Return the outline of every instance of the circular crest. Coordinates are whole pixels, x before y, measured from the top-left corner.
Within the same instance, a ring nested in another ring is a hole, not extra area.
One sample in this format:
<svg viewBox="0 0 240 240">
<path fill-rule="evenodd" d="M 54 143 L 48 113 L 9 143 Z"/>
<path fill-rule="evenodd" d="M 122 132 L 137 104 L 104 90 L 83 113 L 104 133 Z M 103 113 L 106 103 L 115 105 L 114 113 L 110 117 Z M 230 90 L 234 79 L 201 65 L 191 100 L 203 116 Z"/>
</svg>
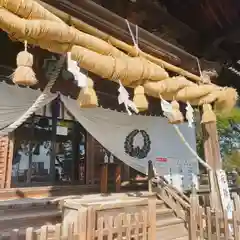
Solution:
<svg viewBox="0 0 240 240">
<path fill-rule="evenodd" d="M 141 130 L 135 129 L 126 137 L 124 145 L 125 152 L 130 156 L 134 158 L 142 159 L 146 158 L 151 148 L 151 143 L 150 138 L 148 134 L 145 130 Z M 134 141 L 135 137 L 139 134 L 141 134 L 143 138 L 143 142 L 144 142 L 142 147 L 138 146 L 134 146 Z"/>
</svg>

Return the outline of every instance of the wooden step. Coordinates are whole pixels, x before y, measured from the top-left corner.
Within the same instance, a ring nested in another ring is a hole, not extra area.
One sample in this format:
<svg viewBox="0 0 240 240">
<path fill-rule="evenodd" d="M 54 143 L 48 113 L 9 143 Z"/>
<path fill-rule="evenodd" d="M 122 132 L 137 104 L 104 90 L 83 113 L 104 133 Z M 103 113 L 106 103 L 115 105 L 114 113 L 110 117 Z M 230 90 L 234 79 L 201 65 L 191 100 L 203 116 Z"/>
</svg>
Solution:
<svg viewBox="0 0 240 240">
<path fill-rule="evenodd" d="M 164 201 L 157 199 L 156 202 L 156 208 L 159 209 L 166 208 L 166 206 L 164 202 Z"/>
<path fill-rule="evenodd" d="M 24 199 L 18 200 L 0 201 L 0 233 L 7 233 L 14 229 L 18 229 L 23 230 L 28 227 L 40 227 L 46 224 L 55 224 L 61 221 L 61 212 L 58 208 L 58 202 L 51 202 L 52 198 L 47 198 L 45 199 Z"/>
<path fill-rule="evenodd" d="M 175 225 L 182 223 L 184 223 L 184 220 L 181 219 L 176 217 L 171 217 L 173 218 L 164 219 L 160 219 L 162 220 L 157 221 L 157 228 L 162 228 Z"/>
<path fill-rule="evenodd" d="M 48 199 L 43 199 L 33 200 L 35 199 L 27 200 L 27 199 L 24 201 L 19 200 L 15 201 L 8 201 L 0 202 L 0 216 L 5 216 L 13 214 L 23 213 L 28 213 L 40 211 L 49 211 L 58 209 L 58 202 L 52 202 Z"/>
<path fill-rule="evenodd" d="M 164 220 L 157 221 L 157 234 L 158 238 L 156 239 L 167 240 L 171 240 L 186 237 L 188 236 L 188 232 L 185 226 L 185 224 L 183 220 L 175 217 L 176 218 L 172 218 Z"/>
<path fill-rule="evenodd" d="M 0 232 L 8 232 L 12 230 L 13 229 L 23 229 L 28 227 L 32 227 L 41 226 L 47 224 L 55 224 L 61 221 L 61 211 L 57 210 L 50 210 L 52 211 L 47 210 L 49 211 L 45 211 L 39 212 L 41 211 L 29 213 L 23 213 L 15 215 L 14 214 L 6 216 L 1 216 L 0 219 Z"/>
<path fill-rule="evenodd" d="M 161 220 L 165 220 L 175 217 L 174 211 L 172 209 L 168 208 L 157 208 L 156 211 L 156 219 L 157 221 Z"/>
</svg>

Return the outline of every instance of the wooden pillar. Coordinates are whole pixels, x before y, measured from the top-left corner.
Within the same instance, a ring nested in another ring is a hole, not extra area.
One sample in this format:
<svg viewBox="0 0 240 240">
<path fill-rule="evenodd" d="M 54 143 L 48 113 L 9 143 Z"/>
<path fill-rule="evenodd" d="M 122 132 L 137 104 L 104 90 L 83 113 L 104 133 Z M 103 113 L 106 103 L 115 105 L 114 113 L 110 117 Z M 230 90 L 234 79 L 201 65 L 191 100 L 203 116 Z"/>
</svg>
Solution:
<svg viewBox="0 0 240 240">
<path fill-rule="evenodd" d="M 108 191 L 108 165 L 109 164 L 105 163 L 101 165 L 101 182 L 100 186 L 101 184 L 100 188 L 101 188 L 100 190 L 102 194 L 106 194 Z"/>
<path fill-rule="evenodd" d="M 10 188 L 11 186 L 12 169 L 13 153 L 14 141 L 13 134 L 11 134 L 7 136 L 0 137 L 0 189 L 3 188 Z"/>
<path fill-rule="evenodd" d="M 7 163 L 7 167 L 6 171 L 7 175 L 6 174 L 5 188 L 11 188 L 12 171 L 13 156 L 14 148 L 14 133 L 10 133 L 9 136 L 8 152 Z"/>
<path fill-rule="evenodd" d="M 88 133 L 87 132 L 86 145 L 86 184 L 94 184 L 94 166 L 95 150 L 94 145 L 95 141 L 93 137 Z"/>
<path fill-rule="evenodd" d="M 213 171 L 210 174 L 209 178 L 210 188 L 211 186 L 210 201 L 211 207 L 217 209 L 222 209 L 222 207 L 219 188 L 217 179 L 216 175 L 216 171 L 222 168 L 219 141 L 216 122 L 210 122 L 208 123 L 203 123 L 202 126 L 203 135 L 204 151 L 205 158 L 206 162 L 210 165 Z"/>
<path fill-rule="evenodd" d="M 216 122 L 209 122 L 211 123 L 206 123 L 202 124 L 203 137 L 204 145 L 204 151 L 206 162 L 215 170 L 221 169 L 222 167 L 219 142 L 219 137 L 218 135 Z"/>
<path fill-rule="evenodd" d="M 123 164 L 123 180 L 125 181 L 129 181 L 130 179 L 130 168 L 127 164 Z"/>
<path fill-rule="evenodd" d="M 2 136 L 4 137 L 0 137 L 0 189 L 3 188 L 5 188 L 5 184 L 7 168 L 8 156 L 9 140 L 8 136 Z"/>
<path fill-rule="evenodd" d="M 115 181 L 116 191 L 117 193 L 120 192 L 121 188 L 121 164 L 117 164 L 116 166 L 115 173 Z"/>
</svg>

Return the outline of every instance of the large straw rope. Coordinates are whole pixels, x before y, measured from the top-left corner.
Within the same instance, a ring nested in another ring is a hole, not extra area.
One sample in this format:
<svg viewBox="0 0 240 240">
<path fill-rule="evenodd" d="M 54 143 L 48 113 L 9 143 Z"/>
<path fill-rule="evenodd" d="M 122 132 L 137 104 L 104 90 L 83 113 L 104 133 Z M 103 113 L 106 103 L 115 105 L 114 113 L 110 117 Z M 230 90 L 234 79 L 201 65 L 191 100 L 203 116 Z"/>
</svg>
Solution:
<svg viewBox="0 0 240 240">
<path fill-rule="evenodd" d="M 109 55 L 119 57 L 124 57 L 128 58 L 128 56 L 119 50 L 108 43 L 100 39 L 88 34 L 82 32 L 74 28 L 69 26 L 63 22 L 59 22 L 41 19 L 39 20 L 34 19 L 28 20 L 21 18 L 2 7 L 0 9 L 0 27 L 11 35 L 17 39 L 23 39 L 28 40 L 28 42 L 32 40 L 32 42 L 44 48 L 45 45 L 41 46 L 41 42 L 56 42 L 56 45 L 60 48 L 57 52 L 61 51 L 69 51 L 73 45 L 78 45 L 86 47 L 101 54 L 105 55 Z"/>
<path fill-rule="evenodd" d="M 79 30 L 83 31 L 104 40 L 110 43 L 117 48 L 122 50 L 132 56 L 141 56 L 149 60 L 158 65 L 162 66 L 167 69 L 178 74 L 186 77 L 194 81 L 199 82 L 204 82 L 204 79 L 181 68 L 173 65 L 161 59 L 155 57 L 140 50 L 141 51 L 136 51 L 136 50 L 135 46 L 130 45 L 94 27 L 60 10 L 53 7 L 46 3 L 39 0 L 35 0 L 41 5 L 45 7 L 49 12 L 53 13 L 64 21 L 74 26 Z"/>
<path fill-rule="evenodd" d="M 69 23 L 73 25 L 80 30 L 82 30 L 92 35 L 97 37 L 98 40 L 102 40 L 112 44 L 109 44 L 112 48 L 112 51 L 118 53 L 118 48 L 128 53 L 133 56 L 139 55 L 149 60 L 158 65 L 163 66 L 171 71 L 175 72 L 179 74 L 187 77 L 193 80 L 198 82 L 202 82 L 203 80 L 202 78 L 191 73 L 185 70 L 168 63 L 162 60 L 152 56 L 142 51 L 136 51 L 136 48 L 109 35 L 85 23 L 78 19 L 74 18 L 67 14 L 55 8 L 50 6 L 47 4 L 40 1 L 24 0 L 26 1 L 18 0 L 13 1 L 11 0 L 0 0 L 0 5 L 4 7 L 10 11 L 24 18 L 31 19 L 42 19 L 54 21 L 61 22 L 60 18 Z M 116 56 L 115 54 L 111 53 L 111 55 Z M 58 17 L 54 16 L 58 14 Z M 116 48 L 112 47 L 114 46 L 118 47 Z"/>
<path fill-rule="evenodd" d="M 162 68 L 160 66 L 154 65 L 149 61 L 145 59 L 137 57 L 135 58 L 120 58 L 109 56 L 105 56 L 89 50 L 85 48 L 78 46 L 73 46 L 71 53 L 72 59 L 78 62 L 80 66 L 104 78 L 110 79 L 118 81 L 120 78 L 124 85 L 130 85 L 137 81 L 143 81 L 146 79 L 150 79 L 155 81 L 162 80 L 168 77 L 168 73 Z"/>
<path fill-rule="evenodd" d="M 60 73 L 65 61 L 65 56 L 62 56 L 58 61 L 56 65 L 56 70 L 50 74 L 50 79 L 44 90 L 41 94 L 29 109 L 19 118 L 13 123 L 8 126 L 0 132 L 2 134 L 7 134 L 10 132 L 11 132 L 17 128 L 25 122 L 41 105 L 45 100 L 48 95 L 49 94 L 52 87 L 56 81 Z"/>
<path fill-rule="evenodd" d="M 132 58 L 127 56 L 117 49 L 113 47 L 104 41 L 93 37 L 66 25 L 66 24 L 59 21 L 39 20 L 28 20 L 22 19 L 3 8 L 0 8 L 0 27 L 10 34 L 14 33 L 15 38 L 27 40 L 31 43 L 37 44 L 41 47 L 56 52 L 63 53 L 68 51 L 72 48 L 72 52 L 79 61 L 80 65 L 90 71 L 105 78 L 112 80 L 122 79 L 125 85 L 129 85 L 142 83 L 146 80 L 150 80 L 158 81 L 168 77 L 168 73 L 159 66 L 154 64 L 153 63 L 142 58 Z M 221 91 L 222 90 L 214 85 L 205 85 L 198 87 L 186 82 L 186 79 L 184 88 L 180 88 L 175 92 L 163 92 L 162 95 L 167 98 L 174 98 L 177 100 L 205 103 L 209 101 L 218 101 L 217 105 L 220 110 L 229 106 L 234 106 L 237 94 L 233 94 L 230 99 L 225 93 L 227 90 Z M 160 96 L 155 92 L 160 90 L 148 85 L 145 90 L 150 96 Z M 85 45 L 88 49 L 80 47 L 79 45 Z M 229 92 L 235 93 L 233 89 L 228 89 Z M 107 55 L 109 56 L 103 56 L 102 54 Z M 89 43 L 89 36 L 91 41 Z M 99 50 L 101 54 L 97 53 Z"/>
</svg>

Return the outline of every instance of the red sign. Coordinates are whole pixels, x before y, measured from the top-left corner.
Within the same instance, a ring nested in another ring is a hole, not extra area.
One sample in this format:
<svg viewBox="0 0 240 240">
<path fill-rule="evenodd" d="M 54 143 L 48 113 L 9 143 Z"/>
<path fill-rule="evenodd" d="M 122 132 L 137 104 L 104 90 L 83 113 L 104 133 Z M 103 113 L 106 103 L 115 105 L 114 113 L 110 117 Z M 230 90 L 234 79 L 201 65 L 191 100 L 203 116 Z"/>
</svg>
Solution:
<svg viewBox="0 0 240 240">
<path fill-rule="evenodd" d="M 168 159 L 166 158 L 158 157 L 157 156 L 156 161 L 161 162 L 167 162 Z"/>
</svg>

